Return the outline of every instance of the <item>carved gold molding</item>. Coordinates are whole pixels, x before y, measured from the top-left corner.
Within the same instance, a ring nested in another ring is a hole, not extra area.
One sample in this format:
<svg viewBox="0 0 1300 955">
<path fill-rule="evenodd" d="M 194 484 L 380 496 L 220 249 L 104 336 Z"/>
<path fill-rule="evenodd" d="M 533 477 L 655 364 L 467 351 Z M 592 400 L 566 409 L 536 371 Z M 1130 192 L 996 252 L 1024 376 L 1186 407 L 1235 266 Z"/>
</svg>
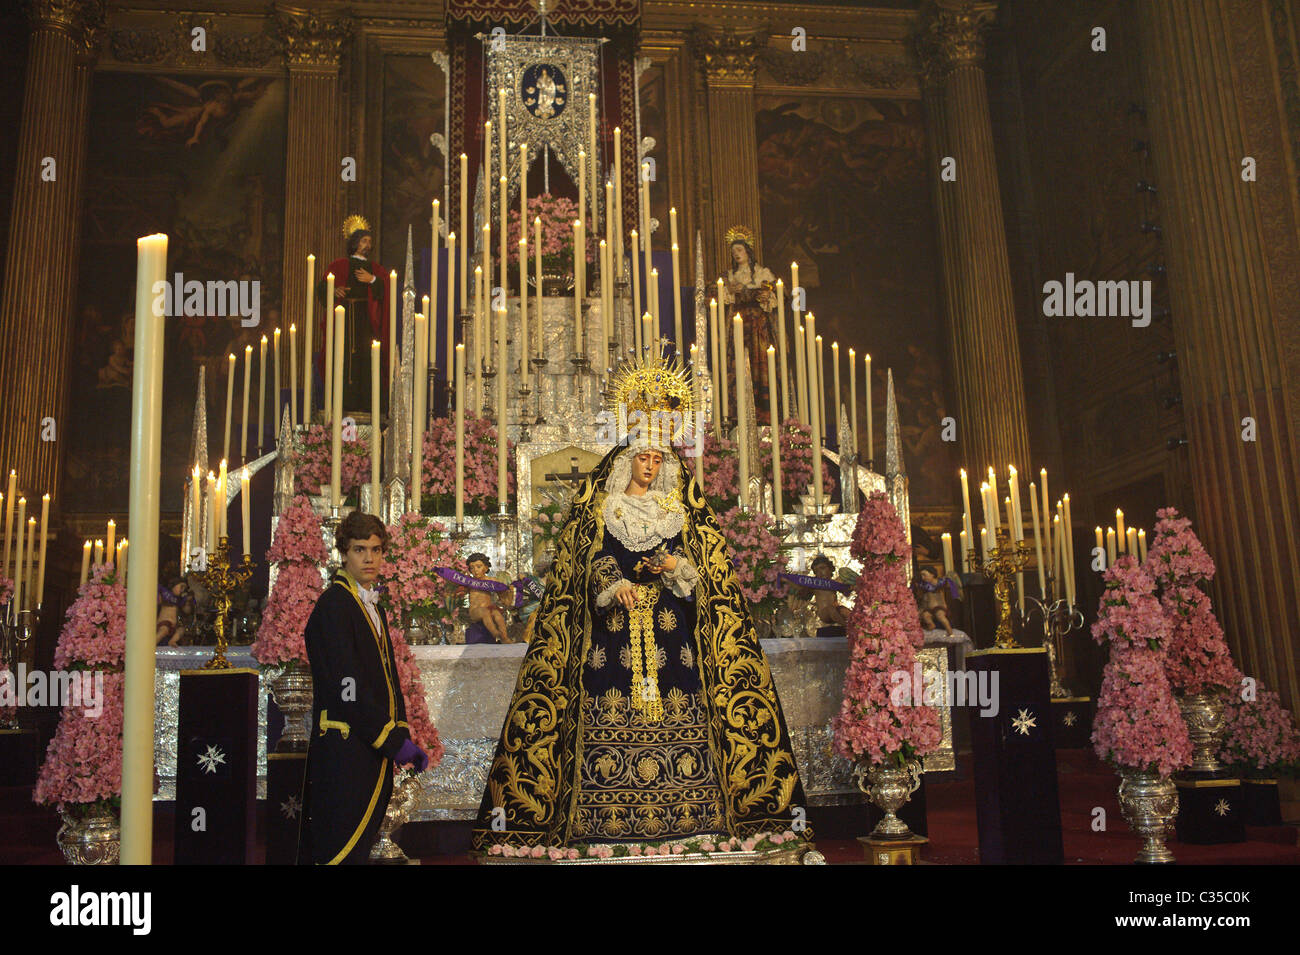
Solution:
<svg viewBox="0 0 1300 955">
<path fill-rule="evenodd" d="M 760 57 L 766 45 L 768 31 L 763 27 L 737 28 L 719 28 L 696 25 L 692 35 L 692 44 L 705 75 L 711 84 L 729 84 L 753 86 Z"/>
<path fill-rule="evenodd" d="M 353 25 L 349 15 L 336 13 L 319 13 L 308 9 L 276 5 L 275 10 L 276 27 L 283 46 L 287 64 L 291 67 L 339 67 L 344 44 L 351 38 Z"/>
<path fill-rule="evenodd" d="M 950 0 L 946 2 L 931 1 L 921 11 L 918 31 L 914 38 L 914 50 L 921 68 L 922 83 L 927 86 L 936 84 L 952 71 L 962 67 L 982 67 L 986 51 L 985 30 L 996 19 L 996 6 L 990 3 L 967 0 Z"/>
<path fill-rule="evenodd" d="M 858 86 L 876 89 L 900 89 L 914 84 L 918 69 L 910 50 L 903 50 L 897 57 L 855 49 L 856 44 L 843 40 L 817 41 L 805 52 L 794 52 L 778 48 L 767 47 L 760 51 L 758 61 L 765 74 L 775 84 L 787 86 Z"/>
<path fill-rule="evenodd" d="M 211 16 L 194 14 L 180 17 L 175 23 L 159 28 L 118 28 L 109 31 L 108 40 L 109 51 L 115 60 L 123 63 L 174 66 L 180 68 L 209 68 L 213 58 L 226 67 L 259 68 L 273 64 L 282 50 L 276 36 L 268 29 L 245 33 L 232 33 L 218 26 Z M 208 50 L 195 51 L 193 47 L 193 30 L 202 27 L 208 38 Z"/>
<path fill-rule="evenodd" d="M 103 0 L 34 0 L 28 8 L 32 31 L 53 30 L 65 33 L 74 41 L 80 54 L 84 57 L 93 58 L 97 53 L 105 21 L 105 8 Z"/>
</svg>

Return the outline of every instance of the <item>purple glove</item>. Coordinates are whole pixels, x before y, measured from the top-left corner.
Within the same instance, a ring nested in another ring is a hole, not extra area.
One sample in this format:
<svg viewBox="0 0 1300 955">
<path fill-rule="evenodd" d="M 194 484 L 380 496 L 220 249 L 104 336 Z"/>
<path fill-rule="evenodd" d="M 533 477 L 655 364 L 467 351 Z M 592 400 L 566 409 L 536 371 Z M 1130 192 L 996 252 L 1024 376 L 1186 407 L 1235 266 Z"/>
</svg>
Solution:
<svg viewBox="0 0 1300 955">
<path fill-rule="evenodd" d="M 417 772 L 424 772 L 428 764 L 428 755 L 409 738 L 403 741 L 394 762 L 399 766 L 413 765 Z"/>
</svg>

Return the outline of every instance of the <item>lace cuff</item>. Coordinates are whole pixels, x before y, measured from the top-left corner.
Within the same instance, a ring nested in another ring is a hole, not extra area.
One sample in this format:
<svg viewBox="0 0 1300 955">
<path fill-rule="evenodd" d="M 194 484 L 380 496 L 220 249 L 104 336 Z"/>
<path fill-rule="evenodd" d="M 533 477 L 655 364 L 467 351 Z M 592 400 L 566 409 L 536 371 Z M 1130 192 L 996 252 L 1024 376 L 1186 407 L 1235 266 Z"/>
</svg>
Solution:
<svg viewBox="0 0 1300 955">
<path fill-rule="evenodd" d="M 597 610 L 602 610 L 610 606 L 614 601 L 614 596 L 622 587 L 630 583 L 624 579 L 620 579 L 598 592 L 595 598 Z"/>
<path fill-rule="evenodd" d="M 603 609 L 609 606 L 614 600 L 614 595 L 620 588 L 628 583 L 624 578 L 615 559 L 608 555 L 603 555 L 595 560 L 592 565 L 592 580 L 591 584 L 595 599 L 597 609 Z"/>
<path fill-rule="evenodd" d="M 680 547 L 674 554 L 676 562 L 672 571 L 666 571 L 661 575 L 664 583 L 670 586 L 673 593 L 679 597 L 685 598 L 692 596 L 694 588 L 699 581 L 700 575 L 696 567 L 685 555 Z"/>
</svg>

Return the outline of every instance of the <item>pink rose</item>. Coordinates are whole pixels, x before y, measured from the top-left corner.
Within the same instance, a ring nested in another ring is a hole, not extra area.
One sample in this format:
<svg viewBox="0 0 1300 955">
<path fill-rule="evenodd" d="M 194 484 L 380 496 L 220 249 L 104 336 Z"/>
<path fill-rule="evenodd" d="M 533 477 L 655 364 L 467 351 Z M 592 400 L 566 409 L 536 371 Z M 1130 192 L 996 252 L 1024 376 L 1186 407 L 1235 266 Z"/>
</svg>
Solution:
<svg viewBox="0 0 1300 955">
<path fill-rule="evenodd" d="M 641 856 L 642 852 L 642 847 L 638 845 L 633 845 L 629 847 L 629 855 L 636 856 Z"/>
<path fill-rule="evenodd" d="M 565 855 L 567 859 L 571 860 L 575 860 L 579 858 L 579 850 L 575 848 L 571 848 L 567 850 Z"/>
</svg>

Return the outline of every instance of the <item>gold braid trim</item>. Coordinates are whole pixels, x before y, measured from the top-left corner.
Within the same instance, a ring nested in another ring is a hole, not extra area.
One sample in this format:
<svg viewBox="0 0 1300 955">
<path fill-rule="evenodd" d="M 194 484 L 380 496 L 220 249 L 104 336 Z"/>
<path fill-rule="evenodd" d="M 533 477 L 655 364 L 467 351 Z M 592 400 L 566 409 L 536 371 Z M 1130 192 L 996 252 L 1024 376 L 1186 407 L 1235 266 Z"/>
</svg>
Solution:
<svg viewBox="0 0 1300 955">
<path fill-rule="evenodd" d="M 635 584 L 634 607 L 629 614 L 630 647 L 632 678 L 631 700 L 633 709 L 640 711 L 648 723 L 661 723 L 664 715 L 663 702 L 660 695 L 657 671 L 657 649 L 654 637 L 653 609 L 657 595 L 657 587 L 652 584 Z"/>
</svg>

